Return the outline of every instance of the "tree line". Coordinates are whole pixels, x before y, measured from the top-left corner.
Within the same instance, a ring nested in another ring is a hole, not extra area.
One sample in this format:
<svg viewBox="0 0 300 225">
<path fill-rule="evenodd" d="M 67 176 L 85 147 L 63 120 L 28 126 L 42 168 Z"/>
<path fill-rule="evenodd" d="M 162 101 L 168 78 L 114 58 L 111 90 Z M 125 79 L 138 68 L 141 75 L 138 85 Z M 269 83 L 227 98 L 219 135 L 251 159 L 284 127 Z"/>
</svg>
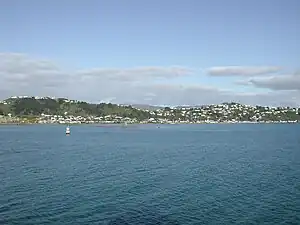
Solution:
<svg viewBox="0 0 300 225">
<path fill-rule="evenodd" d="M 36 99 L 33 97 L 31 98 L 24 98 L 12 99 L 6 100 L 7 104 L 0 104 L 0 115 L 7 115 L 10 113 L 14 116 L 38 116 L 42 114 L 55 115 L 65 115 L 65 113 L 76 116 L 103 116 L 110 115 L 141 119 L 145 119 L 150 117 L 150 113 L 146 111 L 137 109 L 130 106 L 120 106 L 116 104 L 107 103 L 93 104 L 81 101 L 75 102 L 70 102 L 63 99 L 52 99 L 48 98 L 44 99 Z"/>
<path fill-rule="evenodd" d="M 0 103 L 0 115 L 6 115 L 11 114 L 12 116 L 23 117 L 36 117 L 42 114 L 55 115 L 65 115 L 66 112 L 68 115 L 81 116 L 85 117 L 90 116 L 105 116 L 109 115 L 132 118 L 139 120 L 143 120 L 151 118 L 157 119 L 158 118 L 166 118 L 170 120 L 186 120 L 193 121 L 210 119 L 216 121 L 236 120 L 241 121 L 251 121 L 255 120 L 262 121 L 295 120 L 300 121 L 300 115 L 294 111 L 289 109 L 285 110 L 277 109 L 271 113 L 268 107 L 257 106 L 256 108 L 248 109 L 242 106 L 238 108 L 230 110 L 230 114 L 224 114 L 223 112 L 216 110 L 212 107 L 204 107 L 199 110 L 195 118 L 194 109 L 183 110 L 178 108 L 172 109 L 169 107 L 161 108 L 162 113 L 154 112 L 151 115 L 149 111 L 135 108 L 131 106 L 126 106 L 109 103 L 105 103 L 93 104 L 81 101 L 70 101 L 63 98 L 53 99 L 49 98 L 41 99 L 37 99 L 33 97 L 29 97 L 27 98 L 11 98 L 6 100 L 2 103 Z M 223 103 L 231 106 L 236 104 L 234 103 Z M 259 111 L 258 115 L 255 111 Z"/>
</svg>

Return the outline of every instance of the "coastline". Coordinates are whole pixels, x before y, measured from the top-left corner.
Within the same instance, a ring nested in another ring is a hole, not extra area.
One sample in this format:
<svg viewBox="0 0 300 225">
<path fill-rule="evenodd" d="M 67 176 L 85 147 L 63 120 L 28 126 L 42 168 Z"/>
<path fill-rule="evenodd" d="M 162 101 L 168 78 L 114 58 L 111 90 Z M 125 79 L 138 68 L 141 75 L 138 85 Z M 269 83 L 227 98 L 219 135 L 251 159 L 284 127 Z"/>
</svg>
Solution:
<svg viewBox="0 0 300 225">
<path fill-rule="evenodd" d="M 242 121 L 238 122 L 199 122 L 195 123 L 191 122 L 191 123 L 186 122 L 178 123 L 147 123 L 143 122 L 139 123 L 129 123 L 125 126 L 124 125 L 123 123 L 69 123 L 71 124 L 65 123 L 37 123 L 31 122 L 33 123 L 28 122 L 24 123 L 12 123 L 14 122 L 6 123 L 0 122 L 0 126 L 16 126 L 37 125 L 62 125 L 64 126 L 69 125 L 73 126 L 90 125 L 100 126 L 103 127 L 115 125 L 113 126 L 122 126 L 126 127 L 126 126 L 139 125 L 157 125 L 155 126 L 164 125 L 194 125 L 215 124 L 300 124 L 300 121 L 294 122 L 296 121 L 271 121 L 273 122 L 268 121 L 252 122 L 251 121 L 247 122 Z"/>
</svg>

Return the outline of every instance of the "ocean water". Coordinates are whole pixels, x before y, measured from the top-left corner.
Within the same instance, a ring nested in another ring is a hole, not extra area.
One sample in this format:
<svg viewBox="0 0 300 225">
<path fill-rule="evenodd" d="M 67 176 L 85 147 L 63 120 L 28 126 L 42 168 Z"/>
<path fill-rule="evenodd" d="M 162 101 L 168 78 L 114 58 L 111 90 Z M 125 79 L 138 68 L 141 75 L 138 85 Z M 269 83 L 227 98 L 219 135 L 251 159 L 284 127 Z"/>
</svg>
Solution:
<svg viewBox="0 0 300 225">
<path fill-rule="evenodd" d="M 26 224 L 30 225 L 41 224 L 65 225 L 86 224 L 117 224 L 121 225 L 154 224 L 182 225 L 199 224 L 300 224 L 300 124 L 209 124 L 207 125 L 161 125 L 159 129 L 154 125 L 145 125 L 129 126 L 124 128 L 117 126 L 103 127 L 92 125 L 71 126 L 71 136 L 65 136 L 65 125 L 0 126 L 0 224 Z"/>
</svg>

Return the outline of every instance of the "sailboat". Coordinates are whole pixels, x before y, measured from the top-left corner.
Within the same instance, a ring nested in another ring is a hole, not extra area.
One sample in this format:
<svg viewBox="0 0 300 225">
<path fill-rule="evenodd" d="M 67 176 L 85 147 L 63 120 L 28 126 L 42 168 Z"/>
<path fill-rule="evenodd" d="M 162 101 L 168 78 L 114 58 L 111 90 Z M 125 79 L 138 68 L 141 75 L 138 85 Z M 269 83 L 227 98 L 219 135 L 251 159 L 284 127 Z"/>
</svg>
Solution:
<svg viewBox="0 0 300 225">
<path fill-rule="evenodd" d="M 70 135 L 70 129 L 69 124 L 66 128 L 66 135 Z"/>
</svg>

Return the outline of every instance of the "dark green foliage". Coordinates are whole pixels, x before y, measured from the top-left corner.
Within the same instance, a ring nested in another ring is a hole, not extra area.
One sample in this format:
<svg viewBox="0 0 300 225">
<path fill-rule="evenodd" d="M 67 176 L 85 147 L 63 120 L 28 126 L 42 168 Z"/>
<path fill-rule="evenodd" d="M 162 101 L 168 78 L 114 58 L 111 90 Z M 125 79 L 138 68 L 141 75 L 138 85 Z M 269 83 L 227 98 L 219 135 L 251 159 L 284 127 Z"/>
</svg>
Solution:
<svg viewBox="0 0 300 225">
<path fill-rule="evenodd" d="M 39 115 L 43 113 L 48 114 L 55 114 L 59 111 L 60 105 L 57 100 L 51 99 L 39 99 L 39 100 L 32 98 L 23 98 L 21 99 L 17 99 L 11 104 L 11 109 L 13 114 L 16 115 Z"/>
<path fill-rule="evenodd" d="M 9 105 L 0 103 L 0 115 L 8 115 L 6 114 L 10 113 L 10 109 Z"/>
<path fill-rule="evenodd" d="M 11 98 L 6 100 L 2 103 L 0 103 L 0 115 L 7 115 L 10 113 L 14 116 L 25 118 L 37 117 L 42 114 L 53 115 L 69 115 L 86 117 L 89 116 L 93 116 L 104 117 L 109 115 L 117 117 L 136 119 L 140 121 L 151 118 L 158 119 L 166 119 L 170 121 L 190 121 L 194 122 L 206 120 L 210 120 L 222 122 L 223 121 L 295 121 L 300 121 L 300 115 L 298 114 L 296 109 L 278 108 L 272 108 L 260 106 L 252 107 L 248 107 L 235 103 L 225 103 L 221 106 L 204 106 L 200 108 L 178 109 L 180 108 L 173 109 L 169 107 L 163 107 L 158 111 L 152 112 L 152 114 L 146 110 L 137 109 L 130 106 L 121 106 L 109 103 L 92 104 L 80 101 L 70 101 L 67 99 L 62 98 L 56 99 L 47 98 L 39 99 L 31 98 Z"/>
<path fill-rule="evenodd" d="M 5 101 L 9 103 L 6 112 L 4 108 L 0 103 L 0 115 L 4 112 L 8 113 L 9 112 L 16 116 L 22 116 L 26 115 L 37 116 L 43 114 L 41 113 L 52 115 L 64 115 L 66 112 L 68 115 L 81 116 L 103 116 L 110 115 L 126 117 L 132 118 L 136 118 L 142 120 L 150 117 L 149 112 L 136 109 L 129 106 L 119 106 L 115 104 L 108 103 L 92 104 L 84 102 L 69 101 L 63 98 L 55 99 L 47 98 L 43 99 L 27 98 L 21 98 L 17 99 L 10 99 Z"/>
<path fill-rule="evenodd" d="M 0 115 L 5 115 L 3 108 L 0 107 Z"/>
</svg>

